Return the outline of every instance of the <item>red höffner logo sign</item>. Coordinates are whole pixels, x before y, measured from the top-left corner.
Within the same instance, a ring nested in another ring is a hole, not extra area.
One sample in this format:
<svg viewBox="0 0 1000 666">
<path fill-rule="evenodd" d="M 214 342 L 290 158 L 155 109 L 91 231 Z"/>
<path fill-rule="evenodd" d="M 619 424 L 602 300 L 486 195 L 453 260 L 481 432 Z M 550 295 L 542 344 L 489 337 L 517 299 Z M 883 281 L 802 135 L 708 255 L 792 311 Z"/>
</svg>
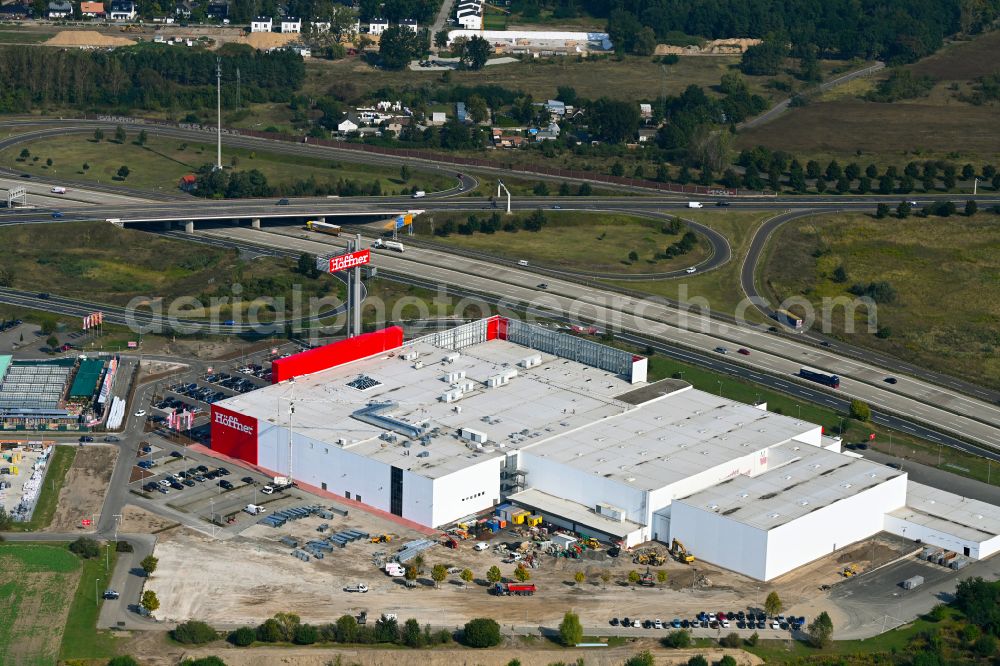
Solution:
<svg viewBox="0 0 1000 666">
<path fill-rule="evenodd" d="M 329 259 L 329 272 L 334 273 L 370 263 L 370 250 L 366 249 L 355 252 L 334 256 Z"/>
<path fill-rule="evenodd" d="M 214 416 L 215 422 L 221 425 L 238 430 L 246 434 L 253 434 L 253 427 L 242 423 L 234 416 L 216 412 Z"/>
</svg>

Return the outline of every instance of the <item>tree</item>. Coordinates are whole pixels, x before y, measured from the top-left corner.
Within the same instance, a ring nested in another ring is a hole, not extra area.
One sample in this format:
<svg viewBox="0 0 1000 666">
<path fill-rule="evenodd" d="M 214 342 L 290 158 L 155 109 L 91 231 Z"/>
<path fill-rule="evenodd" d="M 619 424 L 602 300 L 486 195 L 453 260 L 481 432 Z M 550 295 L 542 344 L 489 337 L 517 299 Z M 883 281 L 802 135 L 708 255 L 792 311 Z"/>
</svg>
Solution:
<svg viewBox="0 0 1000 666">
<path fill-rule="evenodd" d="M 749 47 L 742 55 L 740 67 L 742 72 L 749 75 L 762 75 L 773 76 L 779 72 L 788 53 L 788 48 L 784 41 L 769 35 L 762 43 Z"/>
<path fill-rule="evenodd" d="M 619 143 L 634 138 L 640 124 L 639 107 L 634 103 L 602 97 L 591 104 L 587 111 L 587 118 L 591 133 L 597 137 L 609 143 Z"/>
<path fill-rule="evenodd" d="M 495 620 L 488 618 L 477 618 L 465 623 L 462 635 L 463 641 L 467 646 L 477 648 L 486 648 L 493 647 L 500 644 L 501 640 L 500 626 Z"/>
<path fill-rule="evenodd" d="M 47 167 L 51 167 L 53 166 L 53 162 L 52 158 L 47 158 L 46 161 L 46 165 Z"/>
<path fill-rule="evenodd" d="M 970 217 L 976 214 L 978 210 L 977 202 L 974 200 L 968 200 L 965 205 L 965 209 L 964 209 L 966 217 Z"/>
<path fill-rule="evenodd" d="M 559 628 L 560 641 L 564 646 L 571 647 L 575 646 L 583 640 L 583 628 L 578 615 L 572 612 L 566 612 Z"/>
<path fill-rule="evenodd" d="M 658 570 L 656 573 L 657 582 L 661 584 L 666 583 L 668 579 L 668 575 L 667 571 L 663 570 Z M 652 355 L 647 353 L 647 357 Z"/>
<path fill-rule="evenodd" d="M 696 655 L 688 659 L 687 666 L 709 666 L 707 659 L 701 655 Z"/>
<path fill-rule="evenodd" d="M 59 346 L 59 342 L 57 337 L 53 335 L 54 336 L 49 336 L 46 340 L 46 344 L 49 349 L 54 351 Z"/>
<path fill-rule="evenodd" d="M 612 165 L 610 169 L 610 174 L 616 177 L 620 177 L 624 176 L 624 166 L 621 162 L 616 160 Z"/>
<path fill-rule="evenodd" d="M 549 196 L 549 189 L 547 183 L 544 181 L 537 181 L 533 188 L 533 193 L 537 196 Z"/>
<path fill-rule="evenodd" d="M 434 582 L 436 587 L 447 578 L 447 568 L 442 564 L 437 564 L 432 567 L 431 577 Z"/>
<path fill-rule="evenodd" d="M 461 571 L 460 575 L 460 579 L 464 582 L 466 586 L 473 581 L 474 577 L 473 573 L 470 569 L 466 568 Z"/>
<path fill-rule="evenodd" d="M 850 414 L 850 417 L 860 421 L 869 421 L 871 417 L 871 410 L 868 404 L 858 399 L 852 399 L 849 410 Z"/>
<path fill-rule="evenodd" d="M 29 156 L 30 158 L 30 152 L 28 148 L 23 148 L 20 152 L 19 157 L 20 161 L 25 161 Z"/>
<path fill-rule="evenodd" d="M 419 575 L 418 567 L 414 564 L 409 564 L 405 569 L 404 575 L 405 579 L 409 581 L 416 581 Z"/>
<path fill-rule="evenodd" d="M 877 204 L 875 216 L 878 219 L 883 219 L 888 216 L 890 210 L 889 205 L 883 202 Z"/>
<path fill-rule="evenodd" d="M 295 644 L 302 645 L 310 645 L 316 643 L 319 639 L 319 632 L 316 627 L 310 624 L 299 624 L 294 628 L 292 640 Z"/>
<path fill-rule="evenodd" d="M 578 196 L 590 196 L 592 192 L 592 188 L 590 184 L 586 182 L 580 184 L 577 192 Z"/>
<path fill-rule="evenodd" d="M 144 571 L 147 576 L 151 575 L 156 569 L 158 564 L 158 559 L 152 555 L 148 555 L 140 562 L 140 566 Z"/>
<path fill-rule="evenodd" d="M 424 46 L 421 42 L 420 36 L 408 28 L 396 25 L 391 25 L 380 36 L 379 52 L 382 64 L 387 69 L 397 70 L 402 69 L 408 65 L 410 61 L 420 56 L 424 51 Z"/>
<path fill-rule="evenodd" d="M 253 628 L 245 626 L 237 629 L 230 633 L 227 640 L 234 645 L 240 647 L 245 647 L 251 645 L 257 636 Z"/>
<path fill-rule="evenodd" d="M 893 177 L 886 174 L 879 178 L 879 186 L 878 191 L 882 194 L 891 194 L 895 186 L 895 180 Z"/>
<path fill-rule="evenodd" d="M 155 592 L 151 590 L 145 590 L 142 595 L 141 600 L 141 605 L 150 612 L 154 612 L 160 607 L 160 603 Z"/>
<path fill-rule="evenodd" d="M 662 643 L 665 647 L 679 649 L 687 649 L 691 644 L 691 634 L 687 631 L 679 630 L 669 633 L 662 641 Z"/>
<path fill-rule="evenodd" d="M 847 282 L 849 278 L 846 269 L 843 265 L 839 265 L 834 271 L 832 276 L 833 282 L 842 284 Z"/>
<path fill-rule="evenodd" d="M 717 663 L 716 661 L 716 666 L 737 666 L 737 662 L 733 656 L 729 655 L 724 655 Z M 742 642 L 737 635 L 738 644 L 733 647 L 738 647 Z"/>
<path fill-rule="evenodd" d="M 437 48 L 442 49 L 446 48 L 448 44 L 448 31 L 443 29 L 435 33 L 434 38 L 434 44 Z"/>
<path fill-rule="evenodd" d="M 980 577 L 973 577 L 959 582 L 956 588 L 954 605 L 960 610 L 975 624 L 985 631 L 991 634 L 1000 634 L 1000 583 L 993 581 L 987 581 Z"/>
<path fill-rule="evenodd" d="M 815 647 L 823 649 L 827 648 L 832 641 L 833 631 L 833 623 L 827 612 L 823 610 L 808 626 L 808 641 Z"/>
<path fill-rule="evenodd" d="M 171 637 L 176 641 L 183 644 L 204 644 L 216 640 L 218 637 L 216 630 L 206 623 L 198 620 L 189 620 L 189 621 L 179 624 L 171 631 Z"/>
<path fill-rule="evenodd" d="M 520 582 L 525 582 L 530 580 L 531 576 L 530 572 L 523 564 L 519 564 L 516 568 L 514 573 L 514 577 Z"/>
<path fill-rule="evenodd" d="M 6 531 L 10 529 L 13 522 L 13 520 L 4 507 L 0 506 L 0 531 Z"/>
<path fill-rule="evenodd" d="M 91 559 L 100 556 L 100 549 L 99 545 L 94 539 L 87 537 L 80 537 L 68 545 L 69 550 L 78 556 L 85 559 Z"/>
<path fill-rule="evenodd" d="M 477 71 L 483 69 L 487 62 L 489 57 L 493 52 L 493 48 L 487 40 L 478 35 L 473 35 L 465 44 L 462 56 L 462 62 L 470 69 Z"/>
<path fill-rule="evenodd" d="M 89 163 L 85 162 L 84 162 L 82 166 L 82 170 L 84 171 L 88 171 L 90 168 L 90 167 Z"/>
<path fill-rule="evenodd" d="M 775 591 L 771 591 L 766 597 L 764 605 L 764 609 L 767 614 L 772 616 L 780 613 L 783 609 L 783 605 L 778 595 Z"/>
<path fill-rule="evenodd" d="M 117 176 L 120 180 L 124 180 L 129 176 L 130 170 L 128 166 L 122 164 L 117 171 Z"/>
<path fill-rule="evenodd" d="M 633 250 L 629 252 L 628 257 L 629 261 L 632 262 L 638 261 L 639 257 L 637 251 Z"/>
<path fill-rule="evenodd" d="M 910 215 L 911 211 L 911 204 L 907 201 L 903 201 L 899 203 L 896 209 L 896 214 L 899 219 L 905 219 Z"/>
<path fill-rule="evenodd" d="M 315 278 L 319 275 L 319 271 L 316 266 L 316 256 L 310 253 L 303 252 L 298 258 L 296 268 L 297 272 L 309 278 Z"/>
<path fill-rule="evenodd" d="M 468 114 L 474 123 L 482 123 L 488 120 L 490 116 L 489 109 L 487 102 L 481 95 L 471 95 L 467 100 L 466 105 Z"/>
<path fill-rule="evenodd" d="M 490 567 L 486 574 L 486 578 L 489 583 L 494 584 L 500 582 L 502 578 L 501 570 L 495 565 Z"/>
<path fill-rule="evenodd" d="M 577 571 L 574 575 L 574 580 L 577 585 L 583 584 L 585 582 L 586 576 L 583 571 Z"/>
<path fill-rule="evenodd" d="M 356 618 L 351 615 L 342 615 L 336 622 L 336 634 L 338 642 L 349 643 L 355 642 L 358 631 L 358 626 Z"/>
<path fill-rule="evenodd" d="M 421 647 L 424 643 L 424 637 L 419 623 L 416 619 L 410 618 L 405 622 L 401 631 L 400 638 L 403 645 L 413 648 Z"/>
<path fill-rule="evenodd" d="M 126 140 L 127 137 L 125 129 L 120 125 L 117 125 L 115 131 L 115 139 L 119 144 L 123 144 Z"/>
<path fill-rule="evenodd" d="M 656 35 L 651 27 L 647 26 L 641 29 L 635 36 L 632 51 L 635 55 L 644 56 L 648 56 L 652 55 L 656 47 L 657 43 Z"/>
<path fill-rule="evenodd" d="M 408 182 L 411 176 L 411 172 L 409 168 L 405 163 L 400 168 L 400 180 L 404 183 Z"/>
<path fill-rule="evenodd" d="M 137 139 L 137 144 L 144 147 L 148 140 L 148 136 L 146 130 L 142 129 L 139 133 Z"/>
<path fill-rule="evenodd" d="M 93 135 L 95 142 L 101 142 L 104 138 L 105 135 L 103 130 L 99 128 L 95 130 Z"/>
</svg>

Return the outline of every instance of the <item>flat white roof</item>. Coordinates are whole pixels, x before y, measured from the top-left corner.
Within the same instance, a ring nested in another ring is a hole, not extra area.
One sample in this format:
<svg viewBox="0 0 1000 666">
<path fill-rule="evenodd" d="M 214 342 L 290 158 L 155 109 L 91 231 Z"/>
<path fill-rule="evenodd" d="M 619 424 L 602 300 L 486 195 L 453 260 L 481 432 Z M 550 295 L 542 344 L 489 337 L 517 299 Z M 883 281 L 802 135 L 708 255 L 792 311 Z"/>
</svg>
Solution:
<svg viewBox="0 0 1000 666">
<path fill-rule="evenodd" d="M 734 521 L 763 530 L 770 530 L 904 474 L 898 470 L 860 458 L 845 455 L 809 445 L 801 445 L 796 453 L 799 457 L 755 477 L 740 476 L 675 501 L 707 511 L 718 513 Z M 793 450 L 785 447 L 782 454 L 791 454 Z"/>
<path fill-rule="evenodd" d="M 216 404 L 256 418 L 261 422 L 287 428 L 289 402 L 295 402 L 294 432 L 303 436 L 435 479 L 517 449 L 647 489 L 655 489 L 755 451 L 778 445 L 819 427 L 696 390 L 683 383 L 668 380 L 654 385 L 634 384 L 611 372 L 503 340 L 481 342 L 452 353 L 423 337 L 396 350 L 233 397 Z M 516 371 L 505 386 L 488 387 L 488 377 Z M 460 435 L 464 428 L 480 432 L 487 441 L 479 446 Z M 370 418 L 363 413 L 372 403 L 387 403 Z M 442 400 L 446 392 L 459 391 L 466 389 L 453 403 Z M 365 377 L 371 386 L 362 390 L 347 383 Z M 520 362 L 535 355 L 541 362 L 527 369 Z M 450 373 L 465 374 L 458 382 L 446 381 Z M 416 352 L 417 359 L 403 360 L 402 355 Z"/>
<path fill-rule="evenodd" d="M 943 532 L 972 542 L 981 543 L 1000 535 L 1000 507 L 911 481 L 908 481 L 906 506 L 890 513 L 893 517 Z"/>
<path fill-rule="evenodd" d="M 781 445 L 820 427 L 687 387 L 602 420 L 583 429 L 522 448 L 527 453 L 555 461 L 645 490 L 655 490 L 755 452 Z"/>
</svg>

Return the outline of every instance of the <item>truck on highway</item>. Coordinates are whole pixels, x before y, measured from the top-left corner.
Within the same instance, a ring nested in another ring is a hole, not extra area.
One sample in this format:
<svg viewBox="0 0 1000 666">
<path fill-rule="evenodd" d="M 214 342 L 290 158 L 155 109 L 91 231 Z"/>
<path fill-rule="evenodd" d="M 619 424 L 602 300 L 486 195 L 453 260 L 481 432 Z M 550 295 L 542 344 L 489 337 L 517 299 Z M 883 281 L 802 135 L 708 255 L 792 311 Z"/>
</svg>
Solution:
<svg viewBox="0 0 1000 666">
<path fill-rule="evenodd" d="M 58 194 L 65 194 L 68 190 L 64 187 L 59 186 L 55 186 L 50 189 L 51 193 Z"/>
<path fill-rule="evenodd" d="M 412 198 L 422 198 L 426 196 L 426 192 L 421 190 L 417 190 L 419 191 L 415 191 L 412 195 Z"/>
<path fill-rule="evenodd" d="M 310 220 L 305 223 L 306 230 L 336 236 L 340 236 L 342 229 L 340 225 L 331 224 L 321 221 Z"/>
<path fill-rule="evenodd" d="M 372 245 L 373 248 L 380 249 L 385 249 L 395 251 L 400 253 L 404 252 L 404 245 L 400 242 L 392 240 L 386 241 L 380 238 L 377 238 Z"/>
<path fill-rule="evenodd" d="M 794 329 L 798 330 L 803 327 L 803 319 L 786 310 L 780 309 L 775 311 L 772 316 L 776 321 Z"/>
<path fill-rule="evenodd" d="M 690 200 L 687 207 L 692 209 L 696 209 L 703 208 L 703 204 L 699 202 L 691 201 Z"/>
<path fill-rule="evenodd" d="M 501 583 L 497 582 L 490 589 L 491 593 L 497 596 L 532 596 L 537 590 L 536 586 L 531 583 Z"/>
<path fill-rule="evenodd" d="M 261 490 L 263 494 L 268 495 L 287 489 L 294 486 L 294 484 L 290 478 L 282 476 L 274 476 L 272 482 L 264 486 Z"/>
<path fill-rule="evenodd" d="M 839 388 L 840 384 L 840 380 L 839 376 L 813 368 L 804 366 L 800 368 L 799 376 L 805 379 L 819 383 L 835 389 Z"/>
</svg>

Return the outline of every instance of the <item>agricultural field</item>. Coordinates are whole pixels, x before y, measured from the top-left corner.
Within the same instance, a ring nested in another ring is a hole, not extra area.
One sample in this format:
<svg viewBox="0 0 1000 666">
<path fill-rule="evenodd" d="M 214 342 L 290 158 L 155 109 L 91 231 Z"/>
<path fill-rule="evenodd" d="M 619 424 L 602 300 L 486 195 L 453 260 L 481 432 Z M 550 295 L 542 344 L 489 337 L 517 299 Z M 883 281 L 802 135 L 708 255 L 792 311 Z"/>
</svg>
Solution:
<svg viewBox="0 0 1000 666">
<path fill-rule="evenodd" d="M 787 224 L 771 239 L 758 276 L 767 297 L 777 302 L 791 296 L 803 296 L 817 306 L 826 297 L 850 296 L 851 286 L 888 281 L 895 297 L 878 304 L 878 326 L 888 330 L 883 339 L 867 332 L 864 308 L 857 313 L 853 334 L 845 332 L 844 309 L 834 310 L 833 335 L 854 344 L 874 348 L 917 364 L 1000 388 L 1000 305 L 983 295 L 996 293 L 1000 285 L 1000 228 L 995 215 L 981 212 L 970 218 L 963 216 L 877 220 L 864 214 L 829 214 Z M 838 283 L 836 270 L 841 267 L 845 270 Z"/>
<path fill-rule="evenodd" d="M 210 140 L 203 143 L 179 140 L 150 135 L 144 146 L 137 144 L 137 133 L 133 129 L 124 143 L 118 144 L 108 138 L 98 143 L 91 134 L 73 134 L 16 145 L 0 152 L 0 165 L 33 174 L 89 181 L 155 191 L 176 192 L 180 178 L 215 160 L 215 146 Z M 455 187 L 455 180 L 443 175 L 412 169 L 409 179 L 404 183 L 398 169 L 324 159 L 224 147 L 224 161 L 238 170 L 257 169 L 263 173 L 271 186 L 289 185 L 299 181 L 312 179 L 321 184 L 353 180 L 365 186 L 377 180 L 383 194 L 407 193 L 414 187 L 428 191 L 436 191 Z M 123 180 L 116 175 L 123 164 L 130 170 Z M 20 157 L 24 148 L 31 153 L 25 160 Z"/>
<path fill-rule="evenodd" d="M 4 608 L 0 616 L 0 663 L 22 666 L 41 666 L 54 665 L 60 654 L 60 646 L 72 599 L 81 577 L 81 562 L 63 546 L 55 545 L 2 543 L 0 547 L 0 607 Z"/>
<path fill-rule="evenodd" d="M 667 246 L 678 241 L 683 233 L 667 234 L 662 231 L 667 223 L 666 218 L 651 219 L 619 214 L 564 212 L 545 210 L 547 222 L 541 231 L 500 231 L 490 234 L 480 232 L 470 235 L 454 232 L 445 237 L 432 235 L 431 226 L 439 230 L 447 223 L 459 225 L 467 221 L 468 215 L 441 213 L 427 214 L 417 219 L 415 229 L 418 234 L 433 242 L 487 254 L 509 260 L 525 260 L 541 266 L 585 272 L 632 274 L 639 273 L 662 273 L 681 269 L 704 261 L 712 250 L 704 238 L 688 253 L 669 259 L 662 256 Z M 489 218 L 489 212 L 478 214 L 476 218 Z M 529 214 L 518 214 L 519 219 L 527 218 Z M 636 258 L 630 259 L 630 252 L 635 252 Z"/>
<path fill-rule="evenodd" d="M 241 284 L 242 309 L 246 309 L 252 299 L 259 296 L 286 297 L 286 303 L 291 304 L 291 294 L 295 285 L 300 285 L 306 303 L 310 296 L 336 295 L 342 297 L 342 284 L 327 275 L 309 279 L 294 272 L 294 260 L 264 257 L 248 262 L 240 258 L 238 252 L 156 236 L 132 229 L 124 229 L 102 222 L 73 222 L 62 225 L 60 234 L 53 234 L 36 225 L 10 226 L 0 229 L 0 246 L 13 249 L 6 255 L 5 267 L 14 275 L 13 288 L 41 291 L 115 305 L 125 305 L 137 297 L 172 299 L 183 296 L 194 296 L 207 307 L 211 298 L 232 297 L 232 285 Z M 233 306 L 222 300 L 212 309 L 223 319 L 233 318 Z M 208 316 L 206 311 L 184 311 L 184 317 Z M 74 238 L 74 244 L 66 245 L 65 237 Z"/>
<path fill-rule="evenodd" d="M 989 32 L 970 40 L 953 42 L 938 52 L 904 68 L 919 76 L 931 76 L 936 83 L 926 96 L 889 103 L 875 103 L 862 99 L 879 81 L 888 77 L 887 70 L 870 79 L 860 79 L 827 92 L 807 106 L 790 110 L 772 122 L 740 133 L 736 141 L 737 150 L 761 145 L 795 154 L 801 161 L 838 159 L 863 160 L 881 165 L 896 164 L 901 166 L 910 160 L 945 159 L 991 162 L 1000 159 L 1000 137 L 992 129 L 996 123 L 997 113 L 995 105 L 974 106 L 958 98 L 971 92 L 974 79 L 1000 70 L 995 56 L 1000 46 L 1000 32 Z"/>
</svg>

